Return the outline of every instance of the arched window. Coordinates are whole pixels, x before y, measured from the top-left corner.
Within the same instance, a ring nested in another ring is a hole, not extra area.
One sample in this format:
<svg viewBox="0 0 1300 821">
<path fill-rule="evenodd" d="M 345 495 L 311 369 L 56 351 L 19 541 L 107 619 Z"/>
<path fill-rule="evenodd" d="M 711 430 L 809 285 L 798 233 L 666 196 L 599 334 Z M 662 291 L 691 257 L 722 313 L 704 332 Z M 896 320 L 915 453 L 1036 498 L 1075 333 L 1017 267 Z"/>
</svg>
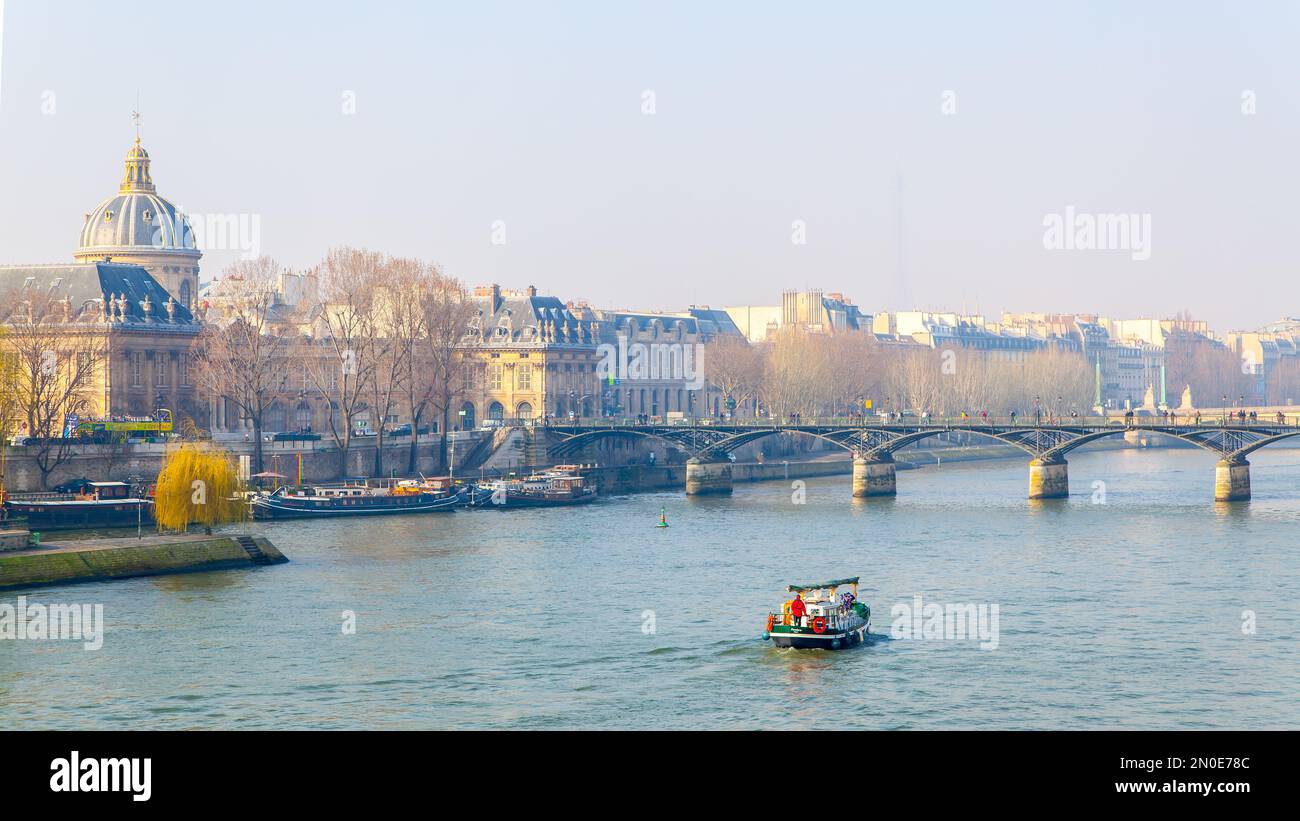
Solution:
<svg viewBox="0 0 1300 821">
<path fill-rule="evenodd" d="M 278 401 L 274 401 L 266 411 L 263 426 L 263 430 L 271 432 L 280 432 L 285 430 L 285 410 L 283 405 Z"/>
<path fill-rule="evenodd" d="M 461 418 L 461 430 L 470 430 L 474 428 L 476 424 L 475 410 L 473 403 L 467 401 L 462 406 L 461 410 L 464 414 Z"/>
<path fill-rule="evenodd" d="M 516 414 L 517 418 L 526 420 L 532 418 L 532 413 L 533 413 L 531 404 L 527 402 L 521 402 L 518 407 Z"/>
<path fill-rule="evenodd" d="M 312 425 L 312 413 L 310 404 L 304 400 L 298 403 L 295 410 L 295 422 L 296 426 L 299 431 L 307 431 Z"/>
<path fill-rule="evenodd" d="M 191 307 L 191 286 L 189 280 L 187 279 L 182 280 L 180 288 L 180 297 L 179 302 L 187 309 Z"/>
<path fill-rule="evenodd" d="M 488 419 L 499 421 L 504 417 L 504 408 L 500 402 L 495 401 L 491 403 L 488 409 Z"/>
</svg>

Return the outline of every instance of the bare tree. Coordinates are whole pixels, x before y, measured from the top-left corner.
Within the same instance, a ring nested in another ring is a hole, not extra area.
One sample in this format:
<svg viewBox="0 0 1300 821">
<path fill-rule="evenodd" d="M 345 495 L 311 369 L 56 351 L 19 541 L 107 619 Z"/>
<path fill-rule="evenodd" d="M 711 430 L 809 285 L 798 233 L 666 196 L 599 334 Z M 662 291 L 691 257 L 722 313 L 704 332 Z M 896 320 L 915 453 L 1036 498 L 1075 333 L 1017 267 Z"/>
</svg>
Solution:
<svg viewBox="0 0 1300 821">
<path fill-rule="evenodd" d="M 44 489 L 52 472 L 72 455 L 73 438 L 63 436 L 65 420 L 70 416 L 80 415 L 93 407 L 93 397 L 104 381 L 107 365 L 107 329 L 100 321 L 102 316 L 88 316 L 74 322 L 72 305 L 67 297 L 58 297 L 54 292 L 25 287 L 0 296 L 0 322 L 8 325 L 3 344 L 8 355 L 6 392 L 12 391 L 16 407 L 11 413 L 17 416 L 31 440 L 30 447 Z"/>
<path fill-rule="evenodd" d="M 413 363 L 424 325 L 417 298 L 424 266 L 418 260 L 389 258 L 382 261 L 373 283 L 374 303 L 365 320 L 367 326 L 365 334 L 370 341 L 373 370 L 369 384 L 368 403 L 377 418 L 374 475 L 383 475 L 383 449 L 387 420 L 401 398 L 409 400 L 414 386 L 408 383 L 415 378 Z M 419 427 L 412 416 L 412 452 L 408 456 L 408 464 L 412 461 Z M 407 465 L 414 473 L 414 465 Z"/>
<path fill-rule="evenodd" d="M 751 403 L 760 389 L 763 372 L 763 356 L 761 350 L 742 337 L 718 336 L 705 346 L 703 362 L 704 375 L 709 383 L 723 394 L 729 408 L 733 407 L 742 414 L 747 403 Z"/>
<path fill-rule="evenodd" d="M 276 299 L 280 266 L 267 256 L 252 260 L 237 262 L 226 269 L 211 300 L 212 304 L 198 342 L 195 361 L 197 383 L 212 395 L 232 402 L 253 425 L 254 452 L 253 457 L 254 472 L 263 472 L 263 424 L 266 411 L 284 389 L 287 378 L 287 361 L 295 335 L 292 329 L 275 321 L 272 312 Z"/>
<path fill-rule="evenodd" d="M 329 408 L 328 429 L 339 452 L 339 477 L 345 477 L 354 433 L 354 422 L 368 407 L 365 400 L 375 368 L 372 311 L 374 307 L 374 285 L 384 264 L 382 254 L 343 246 L 332 250 L 316 270 L 318 289 L 316 300 L 303 306 L 308 313 L 304 320 L 311 328 L 310 338 L 304 342 L 300 354 L 313 389 Z"/>
<path fill-rule="evenodd" d="M 419 302 L 423 318 L 424 349 L 420 357 L 421 367 L 431 385 L 429 404 L 440 417 L 439 465 L 447 466 L 447 445 L 453 404 L 461 397 L 464 385 L 460 370 L 462 362 L 460 348 L 470 320 L 475 311 L 475 306 L 465 287 L 457 280 L 444 274 L 437 267 L 429 266 L 423 279 Z"/>
<path fill-rule="evenodd" d="M 18 430 L 23 410 L 18 394 L 18 358 L 14 352 L 6 349 L 7 328 L 0 324 L 0 499 L 4 497 L 8 449 L 12 438 Z M 0 508 L 0 519 L 4 519 L 4 511 Z"/>
<path fill-rule="evenodd" d="M 389 293 L 394 297 L 387 307 L 389 332 L 396 350 L 394 361 L 396 386 L 394 404 L 399 400 L 410 421 L 411 432 L 407 457 L 407 474 L 414 475 L 418 470 L 418 439 L 421 422 L 433 398 L 434 384 L 427 371 L 427 355 L 425 343 L 427 332 L 423 301 L 424 290 L 434 269 L 421 261 L 409 259 L 395 259 L 390 261 Z"/>
</svg>

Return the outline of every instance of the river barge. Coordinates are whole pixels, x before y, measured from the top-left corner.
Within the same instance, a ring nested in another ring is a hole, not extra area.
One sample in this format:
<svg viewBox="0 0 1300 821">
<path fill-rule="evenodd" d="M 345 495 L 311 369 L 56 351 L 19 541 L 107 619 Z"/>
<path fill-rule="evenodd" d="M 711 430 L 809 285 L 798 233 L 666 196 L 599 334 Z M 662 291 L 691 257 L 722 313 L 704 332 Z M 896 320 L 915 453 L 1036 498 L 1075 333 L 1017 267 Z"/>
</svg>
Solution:
<svg viewBox="0 0 1300 821">
<path fill-rule="evenodd" d="M 763 638 L 782 648 L 840 650 L 863 643 L 870 631 L 870 607 L 865 603 L 857 600 L 859 577 L 854 577 L 807 585 L 790 585 L 785 589 L 794 596 L 783 603 L 781 613 L 768 613 Z M 838 587 L 849 587 L 849 591 L 838 594 Z"/>
<path fill-rule="evenodd" d="M 361 485 L 282 487 L 272 493 L 255 496 L 250 501 L 253 517 L 262 520 L 292 519 L 449 512 L 467 503 L 465 494 L 458 490 L 434 491 L 413 480 L 402 480 L 411 484 L 399 484 L 390 488 Z"/>
<path fill-rule="evenodd" d="M 109 527 L 125 527 L 153 523 L 153 500 L 135 494 L 129 484 L 122 482 L 103 482 L 83 481 L 72 493 L 45 493 L 23 494 L 10 497 L 4 501 L 6 517 L 10 519 L 25 518 L 29 529 L 36 531 Z"/>
<path fill-rule="evenodd" d="M 590 503 L 598 497 L 597 489 L 587 483 L 579 472 L 581 465 L 558 465 L 553 468 L 524 478 L 509 478 L 479 484 L 472 496 L 474 505 L 501 508 L 549 507 Z"/>
</svg>

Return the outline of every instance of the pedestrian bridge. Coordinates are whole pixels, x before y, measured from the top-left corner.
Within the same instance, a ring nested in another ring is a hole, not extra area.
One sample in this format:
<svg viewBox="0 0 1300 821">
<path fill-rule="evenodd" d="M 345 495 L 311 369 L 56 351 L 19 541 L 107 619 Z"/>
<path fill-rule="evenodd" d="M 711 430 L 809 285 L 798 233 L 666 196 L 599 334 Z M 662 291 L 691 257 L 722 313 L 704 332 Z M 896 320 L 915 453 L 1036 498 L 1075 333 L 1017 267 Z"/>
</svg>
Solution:
<svg viewBox="0 0 1300 821">
<path fill-rule="evenodd" d="M 547 454 L 556 460 L 575 456 L 589 445 L 613 437 L 655 439 L 688 452 L 687 494 L 731 493 L 731 465 L 728 455 L 736 449 L 769 436 L 781 434 L 811 436 L 831 443 L 853 454 L 853 496 L 894 496 L 897 487 L 893 454 L 903 448 L 942 434 L 962 433 L 1020 449 L 1030 456 L 1029 499 L 1063 498 L 1068 495 L 1068 453 L 1091 442 L 1136 431 L 1168 437 L 1207 450 L 1217 456 L 1215 494 L 1217 501 L 1242 501 L 1250 499 L 1249 455 L 1262 447 L 1300 435 L 1300 421 L 1290 424 L 1236 423 L 1223 418 L 1200 424 L 1163 424 L 1145 419 L 1138 423 L 1046 424 L 990 421 L 930 424 L 889 423 L 851 424 L 847 422 L 776 424 L 695 424 L 657 425 L 589 423 L 545 426 L 552 442 Z"/>
</svg>

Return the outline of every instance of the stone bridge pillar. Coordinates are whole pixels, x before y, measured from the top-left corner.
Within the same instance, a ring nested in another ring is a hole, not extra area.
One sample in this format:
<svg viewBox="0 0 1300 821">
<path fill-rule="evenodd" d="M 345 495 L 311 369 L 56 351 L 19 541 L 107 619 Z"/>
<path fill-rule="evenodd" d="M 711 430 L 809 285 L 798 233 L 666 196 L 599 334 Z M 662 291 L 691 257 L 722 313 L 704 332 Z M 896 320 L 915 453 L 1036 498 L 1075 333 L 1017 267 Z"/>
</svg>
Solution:
<svg viewBox="0 0 1300 821">
<path fill-rule="evenodd" d="M 1248 501 L 1251 497 L 1251 489 L 1249 469 L 1249 462 L 1243 458 L 1235 459 L 1228 458 L 1219 461 L 1216 465 L 1215 502 Z"/>
<path fill-rule="evenodd" d="M 716 460 L 702 459 L 693 456 L 686 462 L 686 494 L 691 495 L 730 494 L 733 490 L 732 481 L 732 464 L 729 459 Z"/>
<path fill-rule="evenodd" d="M 1069 494 L 1068 471 L 1068 463 L 1062 456 L 1036 458 L 1030 461 L 1029 499 L 1044 499 L 1067 498 Z"/>
<path fill-rule="evenodd" d="M 853 472 L 852 497 L 858 498 L 896 495 L 896 466 L 892 455 L 885 453 L 871 456 L 855 456 L 853 460 Z"/>
</svg>

